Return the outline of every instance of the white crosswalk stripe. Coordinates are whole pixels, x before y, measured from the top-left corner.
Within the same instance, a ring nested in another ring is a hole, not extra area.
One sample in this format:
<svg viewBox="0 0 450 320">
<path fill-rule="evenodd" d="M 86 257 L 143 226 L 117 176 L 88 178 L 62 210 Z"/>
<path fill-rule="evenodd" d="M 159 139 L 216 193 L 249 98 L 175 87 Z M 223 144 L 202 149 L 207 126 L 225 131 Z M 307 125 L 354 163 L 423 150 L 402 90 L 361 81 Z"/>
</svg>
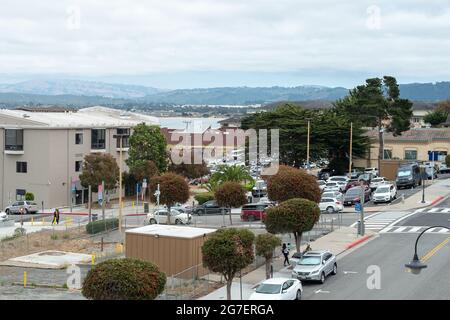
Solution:
<svg viewBox="0 0 450 320">
<path fill-rule="evenodd" d="M 430 228 L 427 226 L 391 226 L 393 227 L 386 228 L 380 231 L 380 233 L 419 233 L 423 232 L 426 228 Z M 435 227 L 428 230 L 424 233 L 433 233 L 446 234 L 450 234 L 450 230 L 443 228 L 439 227 Z"/>
<path fill-rule="evenodd" d="M 403 211 L 399 212 L 394 211 L 390 211 L 388 212 L 384 212 L 370 216 L 364 219 L 365 223 L 365 229 L 367 229 L 373 231 L 379 231 L 385 228 L 397 220 L 404 216 L 408 214 L 410 214 L 410 212 Z M 358 223 L 354 223 L 351 227 L 356 227 Z"/>
</svg>

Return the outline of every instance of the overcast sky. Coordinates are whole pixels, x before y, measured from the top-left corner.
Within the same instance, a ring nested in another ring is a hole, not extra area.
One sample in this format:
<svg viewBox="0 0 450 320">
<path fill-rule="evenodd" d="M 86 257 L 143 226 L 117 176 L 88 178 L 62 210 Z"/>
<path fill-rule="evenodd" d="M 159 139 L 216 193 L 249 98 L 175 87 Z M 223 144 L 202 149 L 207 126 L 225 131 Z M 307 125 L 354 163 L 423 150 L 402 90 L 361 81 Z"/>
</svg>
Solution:
<svg viewBox="0 0 450 320">
<path fill-rule="evenodd" d="M 177 88 L 246 85 L 251 86 L 315 84 L 352 87 L 370 76 L 394 75 L 402 83 L 450 80 L 450 2 L 446 0 L 346 1 L 332 0 L 166 0 L 162 1 L 116 0 L 2 0 L 0 16 L 0 83 L 24 78 L 33 75 L 42 75 L 80 78 L 150 85 L 158 87 Z"/>
</svg>

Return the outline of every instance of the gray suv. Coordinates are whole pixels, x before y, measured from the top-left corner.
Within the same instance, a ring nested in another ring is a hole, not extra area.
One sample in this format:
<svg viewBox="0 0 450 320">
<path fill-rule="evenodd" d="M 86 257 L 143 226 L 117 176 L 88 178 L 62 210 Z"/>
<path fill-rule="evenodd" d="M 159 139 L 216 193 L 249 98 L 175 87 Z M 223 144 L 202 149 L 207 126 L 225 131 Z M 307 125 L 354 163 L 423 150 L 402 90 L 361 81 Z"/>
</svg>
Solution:
<svg viewBox="0 0 450 320">
<path fill-rule="evenodd" d="M 333 275 L 337 274 L 337 269 L 336 256 L 330 252 L 325 250 L 319 251 L 310 251 L 304 254 L 301 259 L 298 260 L 292 272 L 292 277 L 301 280 L 306 280 L 319 281 L 320 283 L 324 283 L 327 276 L 331 274 Z"/>
<path fill-rule="evenodd" d="M 225 214 L 229 214 L 230 210 L 231 209 L 225 208 L 219 207 L 219 206 L 216 201 L 217 200 L 211 200 L 206 202 L 201 205 L 198 205 L 194 210 L 195 214 L 199 215 L 208 214 L 222 214 L 222 210 L 223 208 Z"/>
<path fill-rule="evenodd" d="M 38 208 L 36 203 L 29 201 L 17 201 L 11 205 L 7 207 L 6 207 L 4 211 L 8 214 L 20 214 L 22 210 L 24 214 L 34 214 L 38 212 Z"/>
</svg>

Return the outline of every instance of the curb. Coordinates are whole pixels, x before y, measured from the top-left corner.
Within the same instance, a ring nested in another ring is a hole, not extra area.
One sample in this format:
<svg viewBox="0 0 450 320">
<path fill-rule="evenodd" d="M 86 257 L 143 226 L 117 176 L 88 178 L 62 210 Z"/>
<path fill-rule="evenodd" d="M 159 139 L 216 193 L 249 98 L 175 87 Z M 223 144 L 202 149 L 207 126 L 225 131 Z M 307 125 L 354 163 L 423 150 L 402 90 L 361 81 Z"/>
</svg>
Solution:
<svg viewBox="0 0 450 320">
<path fill-rule="evenodd" d="M 432 206 L 444 199 L 444 197 L 442 196 L 440 196 L 438 197 L 431 202 L 429 206 Z"/>
<path fill-rule="evenodd" d="M 346 250 L 350 249 L 366 241 L 373 236 L 371 235 L 367 235 L 351 243 L 346 246 Z"/>
</svg>

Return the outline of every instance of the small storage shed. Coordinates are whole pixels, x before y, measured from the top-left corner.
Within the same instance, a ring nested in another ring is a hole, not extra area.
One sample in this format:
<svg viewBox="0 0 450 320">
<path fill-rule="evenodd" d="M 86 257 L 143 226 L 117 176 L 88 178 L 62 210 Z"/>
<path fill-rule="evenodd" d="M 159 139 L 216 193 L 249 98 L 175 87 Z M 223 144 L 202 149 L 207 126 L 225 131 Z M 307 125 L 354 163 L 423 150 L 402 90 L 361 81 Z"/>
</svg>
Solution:
<svg viewBox="0 0 450 320">
<path fill-rule="evenodd" d="M 160 270 L 166 273 L 167 276 L 173 276 L 183 278 L 192 277 L 193 271 L 198 276 L 202 276 L 208 273 L 208 270 L 202 267 L 202 257 L 201 248 L 208 235 L 216 231 L 216 229 L 202 228 L 183 226 L 153 224 L 128 230 L 126 230 L 125 253 L 127 258 L 135 258 L 154 263 L 159 266 Z"/>
</svg>

